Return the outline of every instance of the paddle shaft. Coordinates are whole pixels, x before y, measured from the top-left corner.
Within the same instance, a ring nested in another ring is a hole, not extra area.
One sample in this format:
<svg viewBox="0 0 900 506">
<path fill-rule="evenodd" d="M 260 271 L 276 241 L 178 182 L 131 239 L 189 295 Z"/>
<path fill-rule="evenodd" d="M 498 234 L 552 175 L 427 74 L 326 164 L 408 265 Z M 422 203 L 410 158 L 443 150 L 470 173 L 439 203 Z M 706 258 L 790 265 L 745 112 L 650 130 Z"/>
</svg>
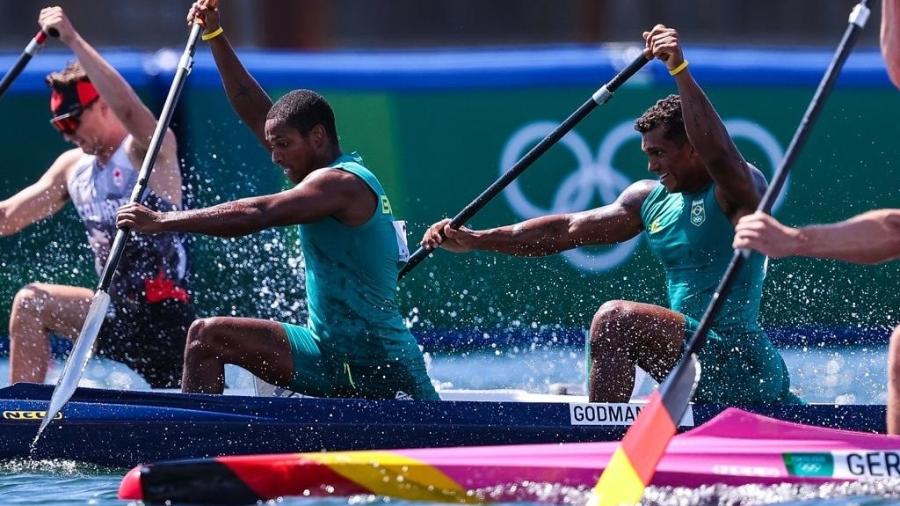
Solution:
<svg viewBox="0 0 900 506">
<path fill-rule="evenodd" d="M 511 168 L 493 183 L 453 218 L 448 226 L 456 230 L 467 222 L 490 201 L 528 168 L 551 147 L 594 110 L 598 106 L 610 100 L 619 87 L 650 61 L 642 54 L 597 91 L 562 123 L 535 146 Z M 433 251 L 420 246 L 411 256 L 399 273 L 399 278 L 402 278 L 429 255 Z"/>
<path fill-rule="evenodd" d="M 4 95 L 7 90 L 15 80 L 22 72 L 35 54 L 40 50 L 47 38 L 48 34 L 42 31 L 38 31 L 23 51 L 18 59 L 9 71 L 0 80 L 0 98 Z M 50 34 L 55 37 L 59 35 L 54 28 Z"/>
<path fill-rule="evenodd" d="M 179 63 L 170 89 L 141 167 L 137 182 L 132 192 L 130 202 L 134 203 L 142 201 L 147 191 L 150 176 L 175 108 L 193 63 L 193 56 L 197 40 L 201 29 L 200 25 L 193 24 L 185 50 Z M 112 282 L 118 264 L 130 234 L 130 229 L 118 229 L 100 280 L 97 290 L 107 292 Z"/>
</svg>

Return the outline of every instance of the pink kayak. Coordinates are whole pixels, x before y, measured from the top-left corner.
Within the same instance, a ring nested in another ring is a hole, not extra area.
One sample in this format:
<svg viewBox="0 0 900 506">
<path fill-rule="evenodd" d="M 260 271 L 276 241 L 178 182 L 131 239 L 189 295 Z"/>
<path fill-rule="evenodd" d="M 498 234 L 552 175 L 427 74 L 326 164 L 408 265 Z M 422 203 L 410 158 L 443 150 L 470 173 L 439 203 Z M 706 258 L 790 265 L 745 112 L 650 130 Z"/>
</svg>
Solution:
<svg viewBox="0 0 900 506">
<path fill-rule="evenodd" d="M 227 503 L 238 504 L 295 495 L 308 496 L 374 494 L 406 499 L 448 502 L 483 502 L 485 490 L 493 490 L 490 500 L 520 500 L 523 487 L 501 487 L 528 482 L 587 488 L 593 486 L 615 450 L 617 442 L 530 445 L 240 456 L 165 462 L 138 466 L 124 477 L 119 490 L 119 498 L 152 502 Z M 772 419 L 731 408 L 700 427 L 675 437 L 655 474 L 652 484 L 693 487 L 709 484 L 741 485 L 746 484 L 812 483 L 900 477 L 900 438 L 809 426 Z"/>
</svg>

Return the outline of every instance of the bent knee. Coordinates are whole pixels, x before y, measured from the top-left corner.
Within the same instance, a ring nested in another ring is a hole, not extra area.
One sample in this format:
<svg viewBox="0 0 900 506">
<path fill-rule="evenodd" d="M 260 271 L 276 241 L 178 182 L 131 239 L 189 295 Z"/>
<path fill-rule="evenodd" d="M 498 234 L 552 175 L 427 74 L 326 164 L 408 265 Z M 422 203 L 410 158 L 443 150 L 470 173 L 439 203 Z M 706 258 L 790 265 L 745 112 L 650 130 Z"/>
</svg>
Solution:
<svg viewBox="0 0 900 506">
<path fill-rule="evenodd" d="M 222 328 L 223 323 L 221 318 L 212 317 L 198 319 L 193 322 L 189 328 L 186 341 L 185 354 L 219 354 L 226 346 L 224 335 Z"/>
<path fill-rule="evenodd" d="M 49 296 L 48 292 L 41 283 L 30 283 L 20 289 L 16 294 L 13 301 L 13 309 L 26 312 L 32 314 L 37 315 L 41 314 Z"/>
<path fill-rule="evenodd" d="M 634 323 L 637 313 L 634 303 L 622 300 L 612 300 L 601 305 L 593 317 L 591 326 L 592 330 L 607 333 L 623 329 Z"/>
<path fill-rule="evenodd" d="M 633 323 L 635 314 L 633 303 L 621 300 L 613 300 L 602 304 L 594 315 L 591 324 L 591 348 L 605 348 L 612 345 L 618 347 L 625 344 L 626 338 L 625 330 Z"/>
</svg>

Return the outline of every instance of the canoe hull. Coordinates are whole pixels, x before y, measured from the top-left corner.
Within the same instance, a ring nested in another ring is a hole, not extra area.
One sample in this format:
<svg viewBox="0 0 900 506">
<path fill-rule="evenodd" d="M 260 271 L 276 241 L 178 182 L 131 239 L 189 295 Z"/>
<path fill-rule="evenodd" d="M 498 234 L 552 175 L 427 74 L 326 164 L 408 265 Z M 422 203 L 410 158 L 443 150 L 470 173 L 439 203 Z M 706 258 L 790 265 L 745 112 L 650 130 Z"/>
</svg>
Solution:
<svg viewBox="0 0 900 506">
<path fill-rule="evenodd" d="M 276 453 L 397 448 L 473 446 L 596 441 L 615 441 L 621 438 L 633 417 L 625 416 L 612 423 L 608 419 L 616 412 L 574 402 L 372 401 L 340 399 L 292 399 L 78 389 L 59 419 L 48 427 L 32 454 L 30 446 L 51 393 L 52 386 L 18 385 L 0 390 L 0 459 L 31 458 L 65 459 L 121 467 L 162 460 Z M 884 431 L 884 406 L 814 406 L 762 406 L 752 408 L 755 412 L 787 420 L 867 431 Z M 692 408 L 695 424 L 704 423 L 723 410 L 719 405 L 697 405 Z M 102 434 L 102 444 L 85 443 L 97 440 Z"/>
<path fill-rule="evenodd" d="M 618 445 L 614 442 L 479 447 L 221 457 L 215 459 L 159 463 L 137 467 L 123 479 L 119 498 L 199 503 L 222 502 L 223 496 L 242 503 L 288 496 L 376 494 L 404 499 L 449 502 L 501 501 L 531 499 L 541 489 L 522 485 L 532 483 L 587 489 L 593 486 Z M 681 486 L 840 482 L 859 479 L 900 478 L 900 438 L 807 426 L 785 422 L 730 408 L 703 426 L 675 437 L 652 482 L 656 486 Z"/>
</svg>

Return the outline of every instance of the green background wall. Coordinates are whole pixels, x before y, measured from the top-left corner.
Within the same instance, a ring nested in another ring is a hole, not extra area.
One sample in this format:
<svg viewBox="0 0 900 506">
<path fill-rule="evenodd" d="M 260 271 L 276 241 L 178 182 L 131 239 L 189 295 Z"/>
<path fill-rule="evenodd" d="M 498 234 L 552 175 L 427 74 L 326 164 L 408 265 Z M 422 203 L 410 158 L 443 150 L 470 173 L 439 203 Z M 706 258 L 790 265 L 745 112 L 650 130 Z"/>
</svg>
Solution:
<svg viewBox="0 0 900 506">
<path fill-rule="evenodd" d="M 428 223 L 455 213 L 498 176 L 504 146 L 523 126 L 538 121 L 559 122 L 594 91 L 593 85 L 559 83 L 554 85 L 404 89 L 349 89 L 339 86 L 317 87 L 333 104 L 344 151 L 359 151 L 386 186 L 397 214 L 409 221 L 410 241 L 417 242 Z M 601 273 L 580 270 L 561 256 L 528 260 L 488 254 L 455 255 L 440 251 L 400 284 L 402 303 L 417 331 L 438 334 L 455 329 L 486 343 L 509 330 L 528 337 L 586 328 L 596 308 L 608 299 L 628 299 L 665 304 L 663 273 L 640 238 L 633 253 L 620 265 Z M 789 224 L 836 221 L 871 208 L 897 207 L 900 202 L 900 145 L 896 142 L 897 126 L 888 111 L 900 110 L 900 93 L 887 86 L 841 86 L 834 92 L 793 171 L 788 196 L 777 216 Z M 868 268 L 835 262 L 792 259 L 772 261 L 764 293 L 763 322 L 768 327 L 824 326 L 842 329 L 858 327 L 883 329 L 900 322 L 900 267 L 897 262 Z M 195 297 L 202 315 L 227 314 L 268 317 L 303 322 L 302 263 L 294 230 L 284 229 L 235 240 L 199 238 L 192 241 Z M 205 82 L 186 88 L 176 123 L 193 205 L 205 205 L 284 188 L 286 182 L 263 150 L 233 114 L 219 87 Z M 96 281 L 82 227 L 69 207 L 58 216 L 11 238 L 0 238 L 0 322 L 5 328 L 9 303 L 18 287 L 32 280 L 93 286 Z M 19 93 L 3 98 L 0 109 L 5 124 L 0 146 L 5 161 L 0 178 L 0 199 L 38 177 L 65 145 L 47 124 L 46 100 L 41 93 Z M 812 94 L 812 86 L 714 84 L 704 86 L 723 119 L 749 121 L 766 130 L 784 150 Z M 675 91 L 669 80 L 644 80 L 621 90 L 618 95 L 575 129 L 596 160 L 598 148 L 612 130 L 630 122 L 656 100 Z M 563 181 L 582 165 L 568 148 L 558 145 L 518 180 L 521 191 L 536 207 L 551 208 Z M 615 149 L 611 164 L 625 183 L 649 176 L 636 136 Z M 474 227 L 491 227 L 523 219 L 501 195 L 472 220 Z M 737 139 L 745 157 L 770 176 L 774 167 L 762 148 L 751 140 Z M 269 87 L 275 97 L 291 88 L 280 83 Z M 605 203 L 590 187 L 590 207 Z M 611 248 L 594 248 L 588 254 L 609 253 Z"/>
</svg>

